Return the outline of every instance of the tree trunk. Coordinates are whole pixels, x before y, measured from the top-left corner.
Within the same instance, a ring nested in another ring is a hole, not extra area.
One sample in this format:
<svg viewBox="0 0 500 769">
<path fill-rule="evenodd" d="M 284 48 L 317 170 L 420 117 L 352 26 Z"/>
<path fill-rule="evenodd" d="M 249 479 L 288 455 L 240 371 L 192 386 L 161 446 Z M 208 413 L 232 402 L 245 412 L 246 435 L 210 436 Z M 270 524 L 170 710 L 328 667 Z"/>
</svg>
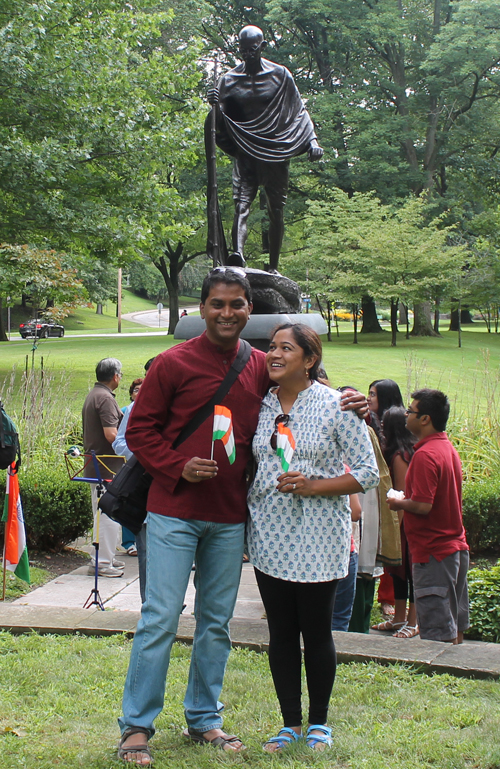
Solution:
<svg viewBox="0 0 500 769">
<path fill-rule="evenodd" d="M 97 303 L 96 308 L 96 314 L 101 315 L 103 314 L 103 307 L 102 303 Z"/>
<path fill-rule="evenodd" d="M 438 297 L 435 302 L 434 313 L 434 330 L 437 335 L 439 335 L 439 327 L 440 305 L 440 300 Z"/>
<path fill-rule="evenodd" d="M 331 312 L 331 301 L 327 299 L 326 302 L 326 313 L 322 305 L 320 300 L 319 295 L 316 295 L 316 299 L 320 313 L 323 318 L 327 324 L 327 338 L 331 343 L 331 319 L 332 321 Z"/>
<path fill-rule="evenodd" d="M 168 334 L 174 334 L 175 329 L 179 319 L 179 299 L 178 288 L 176 288 L 171 293 L 169 289 L 169 325 Z"/>
<path fill-rule="evenodd" d="M 164 256 L 163 254 L 156 260 L 151 258 L 153 265 L 159 270 L 163 277 L 168 292 L 169 302 L 169 320 L 168 335 L 173 334 L 179 319 L 179 276 L 186 263 L 201 255 L 205 252 L 196 252 L 192 254 L 183 254 L 184 247 L 182 242 L 179 242 L 175 248 L 167 241 L 165 245 Z"/>
<path fill-rule="evenodd" d="M 358 325 L 358 309 L 359 309 L 357 304 L 353 304 L 351 307 L 353 316 L 354 334 L 353 344 L 358 344 L 358 333 L 357 329 Z"/>
<path fill-rule="evenodd" d="M 4 342 L 8 341 L 8 339 L 5 327 L 3 313 L 3 309 L 2 300 L 0 296 L 0 342 Z"/>
<path fill-rule="evenodd" d="M 461 303 L 459 299 L 458 308 L 458 316 L 459 320 L 458 327 L 458 347 L 461 348 L 462 344 L 462 338 L 461 317 Z"/>
<path fill-rule="evenodd" d="M 383 331 L 377 318 L 375 301 L 370 296 L 362 296 L 362 309 L 363 323 L 361 333 L 378 333 Z"/>
<path fill-rule="evenodd" d="M 407 307 L 401 302 L 399 305 L 399 324 L 402 325 L 406 325 L 407 321 Z"/>
<path fill-rule="evenodd" d="M 458 312 L 458 306 L 457 309 L 452 309 L 450 319 L 450 324 L 449 331 L 458 331 L 460 326 L 464 324 L 471 324 L 474 322 L 471 315 L 469 308 L 462 308 L 460 312 L 460 325 L 458 321 L 459 317 Z M 456 299 L 452 299 L 452 303 L 456 303 L 458 301 Z"/>
<path fill-rule="evenodd" d="M 391 299 L 391 346 L 394 347 L 397 345 L 398 319 L 398 303 L 397 299 Z"/>
<path fill-rule="evenodd" d="M 430 302 L 424 302 L 422 303 L 418 303 L 414 305 L 414 324 L 411 333 L 412 336 L 430 336 L 434 337 L 439 336 L 433 329 L 431 318 L 431 309 Z"/>
<path fill-rule="evenodd" d="M 165 260 L 163 256 L 159 259 L 159 263 L 155 263 L 162 274 L 167 288 L 169 300 L 169 325 L 167 334 L 173 334 L 175 330 L 179 317 L 178 286 L 178 277 L 177 264 L 173 264 L 173 255 L 169 253 L 170 272 L 168 269 Z"/>
</svg>

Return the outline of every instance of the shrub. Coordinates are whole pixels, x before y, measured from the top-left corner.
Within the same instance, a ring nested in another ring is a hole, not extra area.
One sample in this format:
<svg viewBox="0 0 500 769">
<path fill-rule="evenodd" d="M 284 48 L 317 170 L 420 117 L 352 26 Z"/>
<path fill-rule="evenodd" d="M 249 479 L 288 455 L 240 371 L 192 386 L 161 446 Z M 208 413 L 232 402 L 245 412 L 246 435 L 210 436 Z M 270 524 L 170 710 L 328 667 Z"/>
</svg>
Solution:
<svg viewBox="0 0 500 769">
<path fill-rule="evenodd" d="M 471 569 L 468 573 L 469 596 L 470 606 L 470 620 L 471 626 L 467 633 L 468 637 L 496 643 L 500 642 L 500 561 L 489 570 Z"/>
<path fill-rule="evenodd" d="M 90 492 L 87 483 L 71 481 L 65 466 L 64 455 L 67 448 L 73 444 L 81 443 L 81 421 L 61 401 L 61 392 L 65 391 L 66 381 L 55 381 L 50 371 L 33 370 L 22 373 L 20 389 L 17 393 L 19 405 L 18 412 L 11 410 L 20 435 L 22 463 L 19 473 L 19 482 L 27 533 L 28 549 L 57 551 L 87 532 L 92 526 Z M 15 393 L 15 376 L 5 396 L 6 403 Z"/>
<path fill-rule="evenodd" d="M 20 491 L 25 520 L 28 549 L 59 551 L 79 537 L 83 536 L 92 527 L 92 516 L 89 484 L 70 481 L 64 467 L 56 467 L 31 465 L 27 471 L 20 473 Z"/>
<path fill-rule="evenodd" d="M 469 545 L 473 551 L 484 550 L 492 547 L 497 548 L 500 542 L 500 477 L 493 477 L 489 479 L 482 479 L 465 483 L 463 490 L 463 519 Z"/>
</svg>

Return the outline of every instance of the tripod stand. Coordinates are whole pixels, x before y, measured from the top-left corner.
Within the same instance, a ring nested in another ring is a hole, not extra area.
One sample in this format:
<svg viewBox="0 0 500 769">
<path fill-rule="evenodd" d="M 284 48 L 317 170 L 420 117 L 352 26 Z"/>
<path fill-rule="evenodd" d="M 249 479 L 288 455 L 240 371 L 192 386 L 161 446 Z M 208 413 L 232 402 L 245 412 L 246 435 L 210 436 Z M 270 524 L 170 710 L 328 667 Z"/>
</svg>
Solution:
<svg viewBox="0 0 500 769">
<path fill-rule="evenodd" d="M 116 460 L 121 460 L 121 465 L 126 458 L 113 455 L 97 455 L 93 449 L 87 454 L 83 454 L 84 464 L 81 468 L 82 456 L 77 447 L 71 447 L 65 454 L 66 467 L 71 480 L 87 482 L 96 485 L 97 503 L 97 511 L 93 533 L 93 546 L 95 550 L 95 577 L 94 586 L 88 598 L 82 608 L 89 608 L 96 606 L 104 612 L 104 606 L 99 593 L 98 584 L 99 554 L 99 539 L 100 517 L 103 513 L 99 509 L 99 500 L 105 490 L 105 484 L 110 481 L 117 471 L 116 466 L 114 470 L 108 464 L 116 465 Z M 93 472 L 85 472 L 90 464 Z M 101 469 L 107 474 L 104 479 Z"/>
<path fill-rule="evenodd" d="M 101 512 L 99 509 L 99 500 L 103 493 L 105 488 L 95 451 L 91 450 L 91 454 L 97 481 L 96 491 L 97 493 L 97 513 L 94 528 L 94 538 L 93 545 L 95 549 L 95 566 L 94 585 L 88 598 L 82 608 L 90 608 L 96 606 L 103 611 L 105 610 L 99 593 L 98 586 L 99 550 L 99 533 Z"/>
</svg>

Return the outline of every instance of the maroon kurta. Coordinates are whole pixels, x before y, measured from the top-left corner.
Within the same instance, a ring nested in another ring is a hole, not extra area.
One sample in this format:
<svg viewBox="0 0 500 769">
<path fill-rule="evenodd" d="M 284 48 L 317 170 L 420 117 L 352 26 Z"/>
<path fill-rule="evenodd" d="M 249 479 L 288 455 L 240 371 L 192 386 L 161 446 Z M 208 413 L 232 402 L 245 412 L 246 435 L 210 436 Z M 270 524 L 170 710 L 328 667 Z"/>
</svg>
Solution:
<svg viewBox="0 0 500 769">
<path fill-rule="evenodd" d="M 191 457 L 210 458 L 213 424 L 213 417 L 209 417 L 190 437 L 173 451 L 172 444 L 185 425 L 216 392 L 236 356 L 238 348 L 226 352 L 210 342 L 205 334 L 174 347 L 157 356 L 146 377 L 131 413 L 126 433 L 127 445 L 154 479 L 148 496 L 148 511 L 174 517 L 226 523 L 239 523 L 245 521 L 247 513 L 245 472 L 247 463 L 251 455 L 251 441 L 257 425 L 261 400 L 269 385 L 264 353 L 254 349 L 247 364 L 222 402 L 232 413 L 236 453 L 235 463 L 230 466 L 222 441 L 215 441 L 214 456 L 219 469 L 216 478 L 191 484 L 180 476 L 186 463 Z"/>
</svg>

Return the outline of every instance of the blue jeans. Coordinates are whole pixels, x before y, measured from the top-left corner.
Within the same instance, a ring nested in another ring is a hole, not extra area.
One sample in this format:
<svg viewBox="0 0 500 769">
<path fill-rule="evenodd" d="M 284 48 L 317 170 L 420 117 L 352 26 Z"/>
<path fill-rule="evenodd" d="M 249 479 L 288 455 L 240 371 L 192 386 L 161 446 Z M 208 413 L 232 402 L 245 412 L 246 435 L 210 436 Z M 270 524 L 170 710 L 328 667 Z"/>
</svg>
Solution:
<svg viewBox="0 0 500 769">
<path fill-rule="evenodd" d="M 139 583 L 141 600 L 141 604 L 144 603 L 146 596 L 145 588 L 146 584 L 146 563 L 147 541 L 146 543 L 147 535 L 147 527 L 145 522 L 140 531 L 136 536 L 136 543 L 138 559 L 139 573 Z"/>
<path fill-rule="evenodd" d="M 123 526 L 122 527 L 122 538 L 121 545 L 126 551 L 128 548 L 136 543 L 136 538 L 134 534 L 130 530 Z"/>
<path fill-rule="evenodd" d="M 352 552 L 350 556 L 348 576 L 338 581 L 332 620 L 332 630 L 347 632 L 348 630 L 352 612 L 356 589 L 356 581 L 358 562 L 358 553 Z"/>
<path fill-rule="evenodd" d="M 202 732 L 221 727 L 223 705 L 219 701 L 227 659 L 230 651 L 229 622 L 232 616 L 237 596 L 241 572 L 245 524 L 226 524 L 174 518 L 148 512 L 147 523 L 147 561 L 146 598 L 135 634 L 123 698 L 123 717 L 118 720 L 122 732 L 129 727 L 141 727 L 154 734 L 154 720 L 163 708 L 166 680 L 172 645 L 174 641 L 193 562 L 196 564 L 195 581 L 196 593 L 195 608 L 196 624 L 187 689 L 184 701 L 185 716 L 188 726 Z"/>
</svg>

